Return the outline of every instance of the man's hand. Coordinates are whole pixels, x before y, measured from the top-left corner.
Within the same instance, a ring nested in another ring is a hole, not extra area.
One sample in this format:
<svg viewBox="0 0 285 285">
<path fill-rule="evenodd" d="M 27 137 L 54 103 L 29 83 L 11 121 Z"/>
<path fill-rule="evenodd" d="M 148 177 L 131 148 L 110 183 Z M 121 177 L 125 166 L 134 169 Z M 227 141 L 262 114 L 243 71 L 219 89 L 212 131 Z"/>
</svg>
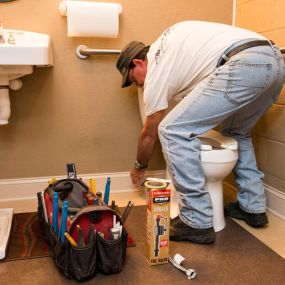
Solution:
<svg viewBox="0 0 285 285">
<path fill-rule="evenodd" d="M 145 171 L 144 169 L 140 170 L 136 169 L 137 168 L 132 168 L 130 171 L 130 176 L 132 180 L 132 183 L 138 187 L 142 186 L 143 183 L 145 179 Z"/>
</svg>

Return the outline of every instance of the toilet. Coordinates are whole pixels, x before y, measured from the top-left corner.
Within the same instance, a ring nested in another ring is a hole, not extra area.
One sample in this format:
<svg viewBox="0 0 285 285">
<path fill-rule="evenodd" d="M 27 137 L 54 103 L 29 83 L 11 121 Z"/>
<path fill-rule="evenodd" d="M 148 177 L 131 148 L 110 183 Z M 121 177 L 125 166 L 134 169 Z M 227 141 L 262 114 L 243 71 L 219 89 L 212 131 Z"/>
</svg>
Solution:
<svg viewBox="0 0 285 285">
<path fill-rule="evenodd" d="M 211 130 L 197 137 L 201 140 L 201 160 L 206 179 L 205 188 L 209 193 L 211 198 L 213 209 L 213 223 L 215 232 L 219 232 L 225 227 L 225 223 L 223 199 L 223 179 L 231 172 L 235 165 L 238 158 L 238 144 L 236 140 L 230 137 L 223 136 L 218 132 L 214 130 Z M 172 191 L 171 214 L 171 218 L 175 217 L 179 214 L 178 201 L 178 193 L 171 183 L 170 185 Z M 143 93 L 142 89 L 138 89 L 138 98 L 142 123 L 145 119 L 145 115 L 143 103 Z M 168 170 L 166 170 L 166 179 L 170 178 Z"/>
<path fill-rule="evenodd" d="M 213 209 L 213 220 L 214 228 L 215 232 L 221 231 L 225 226 L 224 208 L 223 199 L 223 181 L 226 176 L 231 172 L 235 165 L 238 158 L 238 144 L 236 140 L 230 137 L 223 136 L 218 131 L 211 130 L 197 137 L 201 140 L 201 157 L 202 167 L 204 171 L 206 179 L 205 189 L 209 191 L 211 198 Z"/>
</svg>

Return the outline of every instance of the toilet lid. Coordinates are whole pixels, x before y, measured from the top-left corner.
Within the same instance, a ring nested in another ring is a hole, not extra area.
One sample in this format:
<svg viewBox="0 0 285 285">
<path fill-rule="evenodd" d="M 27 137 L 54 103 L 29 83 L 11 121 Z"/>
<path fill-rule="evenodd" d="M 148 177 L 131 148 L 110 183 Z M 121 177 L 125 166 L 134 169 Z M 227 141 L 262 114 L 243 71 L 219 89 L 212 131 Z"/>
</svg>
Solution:
<svg viewBox="0 0 285 285">
<path fill-rule="evenodd" d="M 212 130 L 198 136 L 201 142 L 201 150 L 208 151 L 213 149 L 217 149 L 222 148 L 232 150 L 237 150 L 238 148 L 238 143 L 235 139 L 231 137 L 225 136 L 216 131 Z"/>
</svg>

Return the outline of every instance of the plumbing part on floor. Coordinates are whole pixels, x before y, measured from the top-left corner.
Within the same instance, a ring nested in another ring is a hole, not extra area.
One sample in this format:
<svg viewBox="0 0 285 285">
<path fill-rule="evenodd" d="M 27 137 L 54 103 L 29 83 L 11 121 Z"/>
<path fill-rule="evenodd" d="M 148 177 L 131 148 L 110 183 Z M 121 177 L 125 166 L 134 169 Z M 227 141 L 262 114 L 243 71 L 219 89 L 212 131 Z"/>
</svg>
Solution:
<svg viewBox="0 0 285 285">
<path fill-rule="evenodd" d="M 173 258 L 169 255 L 169 257 L 168 258 L 171 264 L 178 269 L 183 272 L 186 273 L 187 278 L 190 280 L 195 278 L 197 274 L 195 270 L 190 268 L 188 269 L 187 269 L 180 264 L 184 261 L 185 261 L 185 258 L 179 254 L 175 254 Z"/>
<path fill-rule="evenodd" d="M 12 223 L 13 217 L 13 208 L 2 208 L 4 209 L 0 209 L 0 259 L 4 259 L 6 255 L 7 244 L 8 244 L 10 234 L 11 230 Z"/>
</svg>

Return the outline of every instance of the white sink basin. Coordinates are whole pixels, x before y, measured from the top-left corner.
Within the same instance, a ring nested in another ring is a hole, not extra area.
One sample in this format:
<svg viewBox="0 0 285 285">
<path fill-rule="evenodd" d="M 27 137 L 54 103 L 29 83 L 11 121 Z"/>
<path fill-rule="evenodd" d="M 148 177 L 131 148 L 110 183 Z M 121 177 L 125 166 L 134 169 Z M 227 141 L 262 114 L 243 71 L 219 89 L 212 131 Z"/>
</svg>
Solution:
<svg viewBox="0 0 285 285">
<path fill-rule="evenodd" d="M 51 66 L 53 62 L 50 39 L 49 35 L 45 34 L 18 30 L 3 29 L 4 38 L 4 42 L 0 44 L 0 65 L 38 65 Z"/>
<path fill-rule="evenodd" d="M 50 38 L 49 35 L 45 34 L 18 30 L 4 29 L 1 24 L 0 29 L 0 125 L 6 125 L 10 116 L 10 111 L 9 88 L 16 90 L 20 89 L 22 85 L 21 81 L 18 78 L 33 72 L 33 66 L 53 66 L 53 61 Z"/>
</svg>

